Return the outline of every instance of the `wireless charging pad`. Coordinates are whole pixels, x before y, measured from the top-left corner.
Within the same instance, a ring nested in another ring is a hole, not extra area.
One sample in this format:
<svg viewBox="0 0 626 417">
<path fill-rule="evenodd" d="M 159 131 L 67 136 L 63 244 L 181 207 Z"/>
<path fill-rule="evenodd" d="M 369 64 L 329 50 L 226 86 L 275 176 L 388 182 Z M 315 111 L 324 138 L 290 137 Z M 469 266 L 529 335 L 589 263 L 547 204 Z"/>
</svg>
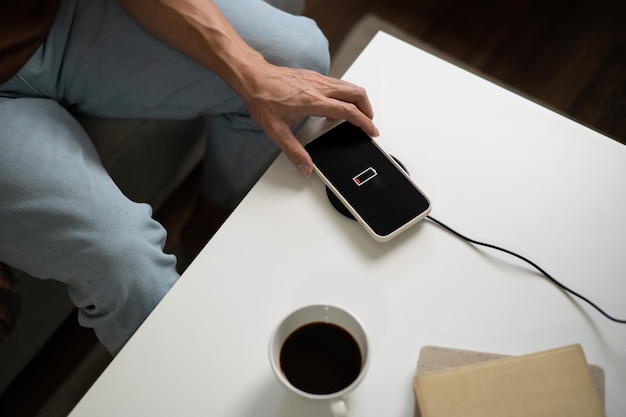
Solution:
<svg viewBox="0 0 626 417">
<path fill-rule="evenodd" d="M 329 200 L 332 206 L 340 213 L 349 219 L 356 220 L 350 212 L 328 187 L 326 187 L 326 193 Z M 406 173 L 410 175 L 404 164 L 392 155 L 391 157 L 399 164 Z"/>
</svg>

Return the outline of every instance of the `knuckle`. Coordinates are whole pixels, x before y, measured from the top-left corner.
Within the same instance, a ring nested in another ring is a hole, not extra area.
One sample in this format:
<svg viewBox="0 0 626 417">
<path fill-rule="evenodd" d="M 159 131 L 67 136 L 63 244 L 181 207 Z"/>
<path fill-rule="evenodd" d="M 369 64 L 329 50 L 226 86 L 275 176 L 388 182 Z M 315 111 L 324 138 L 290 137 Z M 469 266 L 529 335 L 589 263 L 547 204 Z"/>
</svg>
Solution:
<svg viewBox="0 0 626 417">
<path fill-rule="evenodd" d="M 355 92 L 358 97 L 363 97 L 367 96 L 367 94 L 365 88 L 361 86 L 355 86 Z"/>
<path fill-rule="evenodd" d="M 295 147 L 289 146 L 288 146 L 283 149 L 283 153 L 286 155 L 289 160 L 295 163 L 300 160 L 300 155 L 298 151 Z"/>
<path fill-rule="evenodd" d="M 343 102 L 343 107 L 346 114 L 347 115 L 353 115 L 359 112 L 359 110 L 355 103 L 347 102 Z"/>
</svg>

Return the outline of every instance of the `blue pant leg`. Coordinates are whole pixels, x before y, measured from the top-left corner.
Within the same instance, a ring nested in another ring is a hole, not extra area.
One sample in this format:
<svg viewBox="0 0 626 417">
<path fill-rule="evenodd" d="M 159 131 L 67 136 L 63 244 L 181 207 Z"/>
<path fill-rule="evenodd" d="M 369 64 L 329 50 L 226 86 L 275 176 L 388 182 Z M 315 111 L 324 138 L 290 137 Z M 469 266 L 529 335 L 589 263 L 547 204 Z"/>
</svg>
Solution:
<svg viewBox="0 0 626 417">
<path fill-rule="evenodd" d="M 261 165 L 269 163 L 277 151 L 265 136 L 251 121 L 241 102 L 231 89 L 216 76 L 147 34 L 122 12 L 115 1 L 63 0 L 55 24 L 48 39 L 14 79 L 0 87 L 0 97 L 35 97 L 39 99 L 0 100 L 0 260 L 40 278 L 59 280 L 68 283 L 72 299 L 80 309 L 80 323 L 95 329 L 101 341 L 114 353 L 121 347 L 177 278 L 174 258 L 163 254 L 161 249 L 165 235 L 161 227 L 150 219 L 149 207 L 129 202 L 108 178 L 83 131 L 55 101 L 72 110 L 103 117 L 144 117 L 185 119 L 201 114 L 217 115 L 212 141 L 218 145 L 210 156 L 230 167 L 238 163 L 243 173 L 225 172 L 224 181 L 208 188 L 207 196 L 218 189 L 217 204 L 228 205 L 236 203 L 264 169 Z M 283 13 L 258 0 L 232 0 L 221 5 L 230 21 L 251 45 L 259 49 L 271 62 L 325 72 L 328 65 L 327 42 L 312 22 Z M 208 162 L 207 169 L 221 169 Z"/>
<path fill-rule="evenodd" d="M 44 96 L 53 98 L 74 111 L 100 117 L 185 119 L 205 114 L 214 116 L 206 155 L 203 194 L 214 203 L 224 206 L 236 205 L 280 151 L 251 120 L 246 108 L 234 91 L 215 74 L 200 66 L 184 55 L 154 38 L 129 18 L 114 0 L 93 1 L 63 0 L 55 25 L 45 44 L 20 74 L 36 92 Z M 217 4 L 233 26 L 250 45 L 260 51 L 269 61 L 278 65 L 309 69 L 324 73 L 328 70 L 329 58 L 327 41 L 315 23 L 307 18 L 286 13 L 261 0 L 219 0 Z"/>
<path fill-rule="evenodd" d="M 214 117 L 211 122 L 203 175 L 203 194 L 208 200 L 226 207 L 236 206 L 266 170 L 281 151 L 252 121 L 242 103 L 241 108 L 237 111 Z M 248 44 L 261 53 L 271 63 L 282 66 L 312 70 L 327 75 L 330 63 L 330 59 L 327 40 L 315 23 L 311 19 L 286 13 L 258 0 L 242 0 L 238 1 L 218 0 L 217 4 L 233 26 Z"/>
<path fill-rule="evenodd" d="M 98 155 L 89 138 L 70 114 L 53 100 L 30 98 L 0 99 L 0 260 L 35 277 L 61 281 L 67 284 L 72 301 L 79 309 L 80 325 L 93 328 L 99 339 L 111 353 L 119 350 L 176 281 L 175 258 L 162 252 L 166 232 L 152 217 L 149 205 L 135 203 L 127 199 L 116 186 L 102 166 Z"/>
</svg>

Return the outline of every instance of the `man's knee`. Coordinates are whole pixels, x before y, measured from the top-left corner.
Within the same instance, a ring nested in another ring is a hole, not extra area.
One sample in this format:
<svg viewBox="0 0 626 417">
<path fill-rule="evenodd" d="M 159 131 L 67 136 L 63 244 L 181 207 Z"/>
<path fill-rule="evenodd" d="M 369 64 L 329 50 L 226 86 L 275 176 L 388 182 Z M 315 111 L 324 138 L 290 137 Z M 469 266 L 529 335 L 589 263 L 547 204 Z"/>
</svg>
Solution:
<svg viewBox="0 0 626 417">
<path fill-rule="evenodd" d="M 112 353 L 116 352 L 135 331 L 170 289 L 178 277 L 175 267 L 176 261 L 174 256 L 163 253 L 162 244 L 165 233 L 156 222 L 150 220 L 151 224 L 129 227 L 122 227 L 100 233 L 100 237 L 90 243 L 84 257 L 85 267 L 82 276 L 69 283 L 70 296 L 80 310 L 79 319 L 83 326 L 93 328 L 101 341 Z"/>
<path fill-rule="evenodd" d="M 269 37 L 269 44 L 251 42 L 252 46 L 264 55 L 268 62 L 276 65 L 294 68 L 311 70 L 326 75 L 330 65 L 330 58 L 328 41 L 315 22 L 305 17 L 297 16 L 291 16 L 293 22 L 285 28 L 268 28 L 268 30 L 276 30 L 277 32 Z"/>
<path fill-rule="evenodd" d="M 325 75 L 329 72 L 330 61 L 329 46 L 328 41 L 325 36 L 315 22 L 307 17 L 297 16 L 290 16 L 291 23 L 282 29 L 274 28 L 267 29 L 282 32 L 274 36 L 280 36 L 280 40 L 278 43 L 274 40 L 272 45 L 266 45 L 261 51 L 268 61 L 278 65 L 296 68 L 312 70 Z"/>
<path fill-rule="evenodd" d="M 84 233 L 85 247 L 83 254 L 74 262 L 85 262 L 82 269 L 88 277 L 82 277 L 97 291 L 106 291 L 107 286 L 116 287 L 115 292 L 122 300 L 130 295 L 124 292 L 128 291 L 152 298 L 148 303 L 158 302 L 166 290 L 177 276 L 175 270 L 176 262 L 175 257 L 164 253 L 163 248 L 166 237 L 166 231 L 160 224 L 151 218 L 149 206 L 142 204 L 131 203 L 122 210 L 111 210 L 101 213 L 100 217 L 108 217 L 103 221 L 93 220 L 89 233 Z"/>
<path fill-rule="evenodd" d="M 231 24 L 249 45 L 264 55 L 267 60 L 276 65 L 312 70 L 324 74 L 328 72 L 330 61 L 327 39 L 313 20 L 309 18 L 290 14 L 276 8 L 271 5 L 274 1 L 263 2 L 258 0 L 218 0 L 218 5 Z"/>
<path fill-rule="evenodd" d="M 292 57 L 293 62 L 288 66 L 296 68 L 302 68 L 312 70 L 325 75 L 328 73 L 330 62 L 329 45 L 325 36 L 313 20 L 306 18 L 299 18 L 303 20 L 301 26 L 301 31 L 295 34 L 291 42 L 291 48 L 289 52 Z"/>
</svg>

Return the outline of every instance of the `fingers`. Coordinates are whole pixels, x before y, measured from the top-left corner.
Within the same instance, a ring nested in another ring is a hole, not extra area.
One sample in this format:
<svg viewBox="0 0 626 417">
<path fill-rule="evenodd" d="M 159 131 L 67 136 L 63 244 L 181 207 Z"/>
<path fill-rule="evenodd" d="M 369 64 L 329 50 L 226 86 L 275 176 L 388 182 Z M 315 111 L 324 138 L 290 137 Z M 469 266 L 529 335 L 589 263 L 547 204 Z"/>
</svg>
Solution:
<svg viewBox="0 0 626 417">
<path fill-rule="evenodd" d="M 310 116 L 322 117 L 339 120 L 346 120 L 372 136 L 378 136 L 379 132 L 373 121 L 373 108 L 364 88 L 342 80 L 324 76 L 316 72 L 305 70 L 297 70 L 269 65 L 263 69 L 266 76 L 261 77 L 254 83 L 248 83 L 252 88 L 242 95 L 252 118 L 281 149 L 303 177 L 309 177 L 313 170 L 313 162 L 301 143 L 296 139 L 291 130 L 298 120 Z"/>
<path fill-rule="evenodd" d="M 337 90 L 329 94 L 329 97 L 342 101 L 355 104 L 360 111 L 369 118 L 372 119 L 374 115 L 372 106 L 364 88 L 345 81 L 336 79 L 337 85 Z"/>
<path fill-rule="evenodd" d="M 277 127 L 271 132 L 267 132 L 271 139 L 280 147 L 282 151 L 303 177 L 307 178 L 311 176 L 313 169 L 313 163 L 310 156 L 299 141 L 296 139 L 288 125 L 287 124 Z"/>
<path fill-rule="evenodd" d="M 302 116 L 316 116 L 339 120 L 346 120 L 358 127 L 371 136 L 378 136 L 379 132 L 372 120 L 373 114 L 372 106 L 364 88 L 355 85 L 341 80 L 325 77 L 326 82 L 331 85 L 325 89 L 319 89 L 317 94 L 303 110 Z M 288 125 L 284 124 L 272 132 L 266 132 L 274 140 L 303 177 L 308 178 L 313 170 L 313 163 L 308 153 L 295 137 Z"/>
<path fill-rule="evenodd" d="M 371 118 L 361 111 L 357 104 L 336 100 L 334 102 L 330 102 L 326 110 L 323 115 L 324 116 L 339 120 L 345 120 L 360 128 L 365 132 L 371 136 L 378 136 L 379 132 Z"/>
<path fill-rule="evenodd" d="M 364 88 L 342 80 L 324 77 L 327 84 L 326 88 L 319 90 L 320 94 L 309 109 L 310 115 L 324 117 L 331 119 L 346 120 L 359 127 L 368 134 L 372 136 L 378 136 L 379 133 L 372 119 L 374 115 L 373 108 L 366 91 Z"/>
</svg>

